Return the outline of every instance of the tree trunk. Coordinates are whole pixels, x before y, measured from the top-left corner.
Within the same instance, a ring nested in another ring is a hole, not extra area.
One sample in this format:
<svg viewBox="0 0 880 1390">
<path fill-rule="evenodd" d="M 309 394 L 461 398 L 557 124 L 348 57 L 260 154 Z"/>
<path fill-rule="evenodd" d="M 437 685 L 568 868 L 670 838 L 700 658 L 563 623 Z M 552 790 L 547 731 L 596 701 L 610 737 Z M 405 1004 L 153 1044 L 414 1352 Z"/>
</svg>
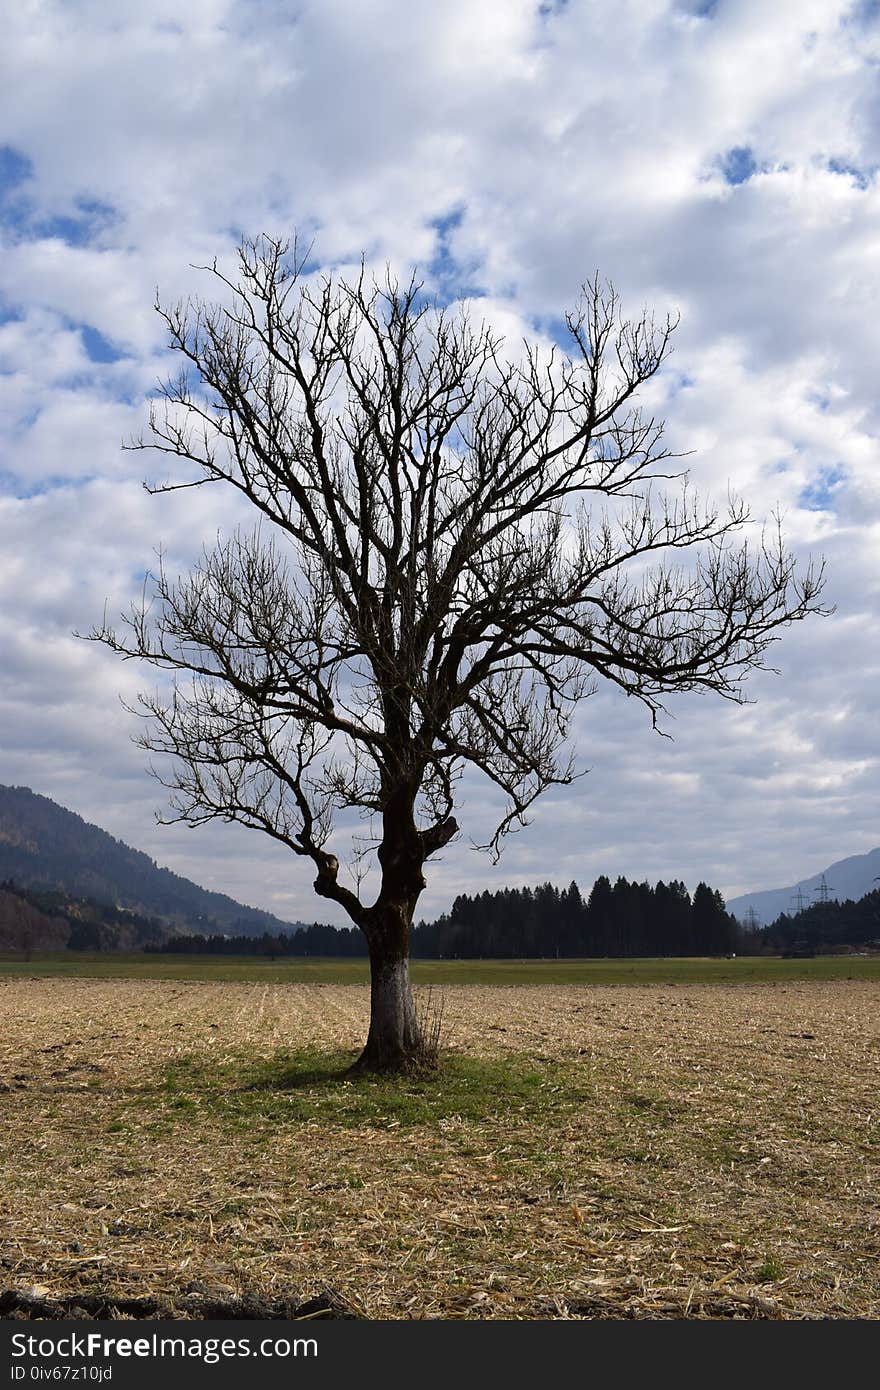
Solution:
<svg viewBox="0 0 880 1390">
<path fill-rule="evenodd" d="M 360 1071 L 412 1071 L 429 1062 L 415 1010 L 410 979 L 408 958 L 410 915 L 403 903 L 394 909 L 385 904 L 379 922 L 373 922 L 365 929 L 368 937 L 371 975 L 371 1015 L 367 1042 L 353 1069 Z"/>
<path fill-rule="evenodd" d="M 360 1070 L 392 1071 L 417 1067 L 422 1057 L 422 1047 L 411 988 L 408 959 L 405 955 L 392 955 L 370 949 L 371 977 L 371 1011 L 369 1033 L 363 1052 L 355 1065 Z"/>
<path fill-rule="evenodd" d="M 436 1062 L 436 1038 L 424 1038 L 415 1010 L 409 974 L 409 941 L 416 905 L 426 882 L 422 871 L 426 853 L 435 845 L 416 829 L 413 813 L 415 786 L 404 780 L 389 796 L 383 812 L 383 838 L 377 852 L 382 869 L 382 883 L 377 901 L 358 919 L 368 941 L 371 973 L 371 1016 L 367 1043 L 353 1069 L 361 1071 L 412 1071 Z M 452 828 L 441 841 L 447 842 L 456 827 L 454 821 L 447 822 Z"/>
</svg>

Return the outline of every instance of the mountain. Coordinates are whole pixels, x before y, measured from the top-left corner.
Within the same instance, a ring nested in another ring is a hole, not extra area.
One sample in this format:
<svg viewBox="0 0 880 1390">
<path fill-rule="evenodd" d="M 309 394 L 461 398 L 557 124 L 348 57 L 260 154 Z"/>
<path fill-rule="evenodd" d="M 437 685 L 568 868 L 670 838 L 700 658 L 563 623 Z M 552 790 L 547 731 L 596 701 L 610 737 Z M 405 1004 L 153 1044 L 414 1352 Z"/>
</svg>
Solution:
<svg viewBox="0 0 880 1390">
<path fill-rule="evenodd" d="M 819 900 L 823 878 L 827 887 L 828 897 L 842 902 L 848 899 L 858 900 L 877 888 L 880 877 L 880 847 L 865 854 L 853 856 L 835 862 L 822 871 L 789 887 L 755 892 L 728 900 L 726 909 L 744 923 L 752 909 L 759 924 L 766 925 L 773 921 L 783 912 L 792 914 L 798 910 L 798 894 L 802 895 L 802 906 L 807 906 Z"/>
<path fill-rule="evenodd" d="M 24 787 L 0 786 L 0 881 L 9 881 L 26 889 L 50 890 L 118 907 L 195 932 L 259 935 L 265 932 L 287 932 L 300 930 L 303 923 L 282 921 L 273 915 L 239 903 L 223 894 L 207 890 L 165 868 L 158 867 L 146 854 L 132 848 L 49 799 Z"/>
</svg>

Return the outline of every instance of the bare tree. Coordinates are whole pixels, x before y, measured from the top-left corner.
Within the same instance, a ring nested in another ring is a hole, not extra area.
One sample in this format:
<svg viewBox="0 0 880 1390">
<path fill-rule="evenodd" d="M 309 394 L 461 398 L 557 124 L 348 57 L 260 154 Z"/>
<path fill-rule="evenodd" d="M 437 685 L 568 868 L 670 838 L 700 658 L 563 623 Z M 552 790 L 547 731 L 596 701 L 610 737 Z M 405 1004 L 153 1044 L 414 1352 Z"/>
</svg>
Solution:
<svg viewBox="0 0 880 1390">
<path fill-rule="evenodd" d="M 180 377 L 166 384 L 140 447 L 163 451 L 195 467 L 195 475 L 150 490 L 224 483 L 242 494 L 261 517 L 257 530 L 221 542 L 183 579 L 158 570 L 154 592 L 114 630 L 106 624 L 91 635 L 120 653 L 177 673 L 171 696 L 142 697 L 146 749 L 171 756 L 171 817 L 195 825 L 217 818 L 258 828 L 315 864 L 315 892 L 341 905 L 368 940 L 372 982 L 370 1031 L 359 1066 L 396 1069 L 419 1061 L 421 1043 L 409 982 L 408 940 L 426 863 L 457 835 L 456 787 L 466 765 L 480 770 L 504 795 L 507 806 L 486 847 L 495 852 L 544 790 L 575 775 L 564 749 L 572 707 L 604 678 L 644 703 L 655 721 L 664 693 L 704 689 L 740 701 L 741 681 L 787 624 L 819 609 L 820 573 L 798 573 L 777 534 L 754 552 L 732 538 L 748 518 L 736 501 L 722 511 L 698 506 L 683 479 L 677 501 L 652 496 L 652 479 L 676 477 L 661 423 L 637 407 L 636 394 L 663 363 L 675 324 L 622 319 L 615 291 L 592 280 L 568 323 L 567 355 L 528 345 L 511 361 L 490 326 L 475 325 L 466 307 L 444 310 L 426 303 L 416 280 L 309 277 L 295 246 L 261 237 L 241 244 L 235 280 L 213 267 L 221 302 L 157 306 L 184 366 Z M 376 900 L 365 903 L 357 875 L 346 885 L 330 843 L 334 813 L 348 807 L 372 819 L 380 878 Z"/>
</svg>

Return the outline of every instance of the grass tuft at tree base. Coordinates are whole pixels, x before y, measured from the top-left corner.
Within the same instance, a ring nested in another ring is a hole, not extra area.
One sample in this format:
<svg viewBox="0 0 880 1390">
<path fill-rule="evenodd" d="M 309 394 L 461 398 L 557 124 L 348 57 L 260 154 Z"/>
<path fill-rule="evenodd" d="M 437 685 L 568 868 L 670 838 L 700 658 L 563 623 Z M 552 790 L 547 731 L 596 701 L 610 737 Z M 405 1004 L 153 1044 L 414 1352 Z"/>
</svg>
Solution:
<svg viewBox="0 0 880 1390">
<path fill-rule="evenodd" d="M 407 1075 L 351 1071 L 351 1054 L 303 1049 L 281 1052 L 268 1061 L 214 1063 L 199 1056 L 182 1056 L 166 1067 L 160 1086 L 172 1107 L 179 1111 L 208 1103 L 232 1125 L 263 1122 L 303 1123 L 312 1121 L 349 1128 L 434 1125 L 445 1119 L 475 1121 L 527 1109 L 532 1116 L 539 1110 L 549 1115 L 583 1102 L 589 1074 L 583 1063 L 554 1064 L 552 1073 L 519 1056 L 489 1059 L 448 1053 L 436 1068 Z"/>
</svg>

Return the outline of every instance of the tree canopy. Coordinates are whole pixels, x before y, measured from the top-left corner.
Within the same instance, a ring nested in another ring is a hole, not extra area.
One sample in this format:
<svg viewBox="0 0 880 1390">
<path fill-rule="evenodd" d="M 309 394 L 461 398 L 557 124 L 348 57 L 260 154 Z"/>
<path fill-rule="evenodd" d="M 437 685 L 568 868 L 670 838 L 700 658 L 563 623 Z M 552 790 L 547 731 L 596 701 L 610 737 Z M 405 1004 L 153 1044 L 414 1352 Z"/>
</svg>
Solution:
<svg viewBox="0 0 880 1390">
<path fill-rule="evenodd" d="M 543 791 L 576 775 L 567 735 L 573 707 L 605 680 L 642 702 L 655 720 L 667 693 L 707 689 L 734 700 L 784 626 L 818 609 L 822 574 L 797 568 L 776 529 L 755 547 L 737 537 L 748 517 L 743 504 L 701 505 L 664 441 L 664 424 L 638 404 L 639 390 L 658 372 L 670 348 L 674 320 L 624 319 L 615 290 L 593 278 L 566 321 L 566 349 L 528 343 L 510 351 L 472 304 L 440 308 L 427 301 L 418 280 L 310 273 L 299 247 L 266 237 L 242 243 L 235 277 L 209 267 L 220 301 L 158 306 L 183 370 L 164 386 L 141 445 L 186 463 L 190 475 L 158 484 L 157 490 L 224 484 L 248 500 L 260 525 L 222 540 L 183 578 L 158 570 L 152 595 L 117 629 L 105 625 L 93 634 L 117 651 L 178 673 L 172 696 L 144 696 L 145 747 L 171 758 L 171 814 L 195 826 L 216 817 L 259 828 L 314 864 L 316 892 L 339 903 L 367 938 L 373 970 L 372 1020 L 364 1064 L 397 1065 L 419 1051 L 406 966 L 410 930 L 426 863 L 458 834 L 457 790 L 463 769 L 477 769 L 503 793 L 506 805 L 485 844 L 494 854 Z M 381 883 L 374 901 L 363 901 L 358 870 L 346 881 L 332 837 L 335 814 L 354 807 L 370 820 Z M 675 497 L 656 486 L 679 476 Z"/>
</svg>

